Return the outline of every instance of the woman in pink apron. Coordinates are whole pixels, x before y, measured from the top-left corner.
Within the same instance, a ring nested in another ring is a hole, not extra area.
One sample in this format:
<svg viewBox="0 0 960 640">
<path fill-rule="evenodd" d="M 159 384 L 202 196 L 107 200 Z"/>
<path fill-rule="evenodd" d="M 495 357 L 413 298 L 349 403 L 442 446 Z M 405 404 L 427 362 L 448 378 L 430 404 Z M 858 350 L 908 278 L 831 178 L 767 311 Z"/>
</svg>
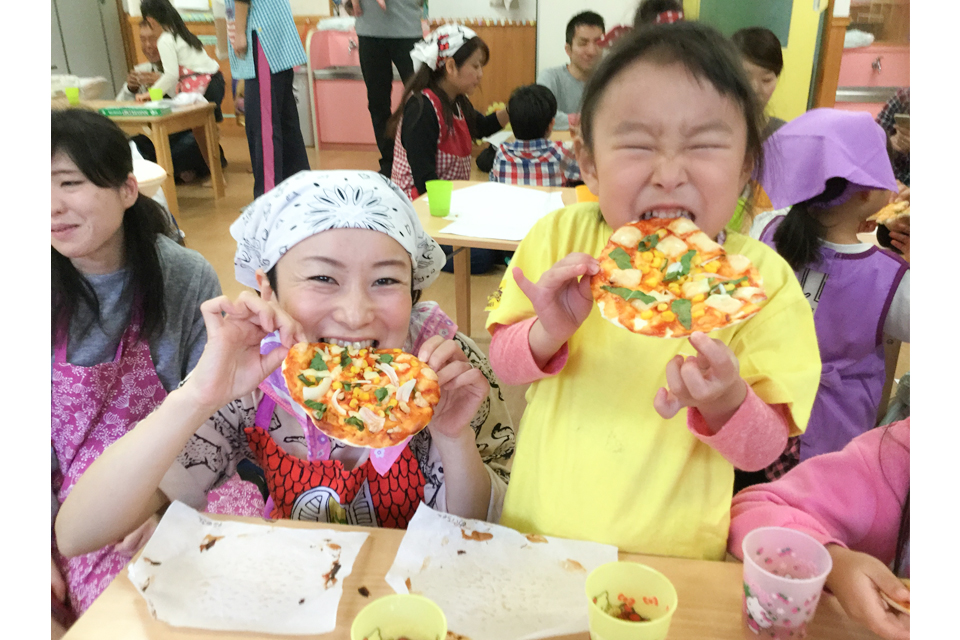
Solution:
<svg viewBox="0 0 960 640">
<path fill-rule="evenodd" d="M 221 296 L 202 305 L 209 341 L 193 374 L 148 417 L 116 444 L 116 456 L 145 470 L 140 477 L 119 482 L 123 469 L 105 459 L 92 465 L 61 508 L 56 527 L 62 548 L 76 554 L 126 534 L 139 524 L 136 519 L 146 503 L 160 508 L 169 498 L 199 504 L 207 491 L 235 474 L 238 463 L 246 458 L 262 465 L 271 496 L 270 516 L 403 529 L 421 504 L 456 515 L 498 521 L 514 448 L 514 434 L 502 395 L 484 355 L 433 302 L 418 303 L 421 291 L 436 279 L 445 259 L 440 247 L 425 233 L 407 196 L 381 174 L 363 171 L 313 171 L 296 174 L 253 202 L 230 228 L 238 246 L 235 262 L 238 281 L 260 291 L 260 298 L 247 291 L 234 301 Z M 294 342 L 318 340 L 374 348 L 400 348 L 418 356 L 439 374 L 441 399 L 427 428 L 398 446 L 374 450 L 352 446 L 325 437 L 291 398 L 277 368 Z"/>
<path fill-rule="evenodd" d="M 198 305 L 221 292 L 212 267 L 198 254 L 175 243 L 160 205 L 138 193 L 129 145 L 123 132 L 108 119 L 88 111 L 71 110 L 52 113 L 52 205 L 51 209 L 53 357 L 52 361 L 51 432 L 54 468 L 52 479 L 54 506 L 64 501 L 82 473 L 106 448 L 157 407 L 196 364 L 207 338 Z M 115 549 L 122 536 L 91 553 L 65 560 L 52 540 L 52 588 L 57 602 L 70 606 L 75 614 L 84 611 L 151 533 L 154 522 L 146 522 Z M 262 497 L 251 483 L 248 488 L 236 485 L 223 498 L 225 512 L 253 514 L 263 505 Z M 66 594 L 56 578 L 65 580 Z"/>
<path fill-rule="evenodd" d="M 436 29 L 415 45 L 411 53 L 415 74 L 407 83 L 399 106 L 388 122 L 385 136 L 395 137 L 395 154 L 391 178 L 412 200 L 426 192 L 425 183 L 431 179 L 466 180 L 470 178 L 473 140 L 494 134 L 510 121 L 504 109 L 484 117 L 474 109 L 468 98 L 480 84 L 489 55 L 488 46 L 470 29 L 458 24 L 446 24 Z"/>
</svg>

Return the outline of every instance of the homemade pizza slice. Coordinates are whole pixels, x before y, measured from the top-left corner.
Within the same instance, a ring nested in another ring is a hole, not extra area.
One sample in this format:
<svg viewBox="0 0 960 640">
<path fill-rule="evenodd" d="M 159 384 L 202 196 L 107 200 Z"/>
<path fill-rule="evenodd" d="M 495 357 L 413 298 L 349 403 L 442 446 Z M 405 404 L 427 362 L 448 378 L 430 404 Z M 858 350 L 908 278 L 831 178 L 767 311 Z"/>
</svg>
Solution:
<svg viewBox="0 0 960 640">
<path fill-rule="evenodd" d="M 689 219 L 678 218 L 653 218 L 630 223 L 616 230 L 599 256 L 600 270 L 591 280 L 592 293 L 604 318 L 617 325 L 639 334 L 657 337 L 676 338 L 688 336 L 695 331 L 708 332 L 741 322 L 757 313 L 766 298 L 758 270 L 746 256 L 729 255 Z"/>
<path fill-rule="evenodd" d="M 356 349 L 325 343 L 298 343 L 291 348 L 282 365 L 282 372 L 292 399 L 305 408 L 315 424 L 325 435 L 355 446 L 382 448 L 393 446 L 423 429 L 429 422 L 440 396 L 437 374 L 417 358 L 398 349 L 375 350 L 366 348 Z"/>
<path fill-rule="evenodd" d="M 869 221 L 875 221 L 879 224 L 887 225 L 888 223 L 898 219 L 905 218 L 910 216 L 910 204 L 907 200 L 888 204 L 878 212 L 868 218 Z"/>
</svg>

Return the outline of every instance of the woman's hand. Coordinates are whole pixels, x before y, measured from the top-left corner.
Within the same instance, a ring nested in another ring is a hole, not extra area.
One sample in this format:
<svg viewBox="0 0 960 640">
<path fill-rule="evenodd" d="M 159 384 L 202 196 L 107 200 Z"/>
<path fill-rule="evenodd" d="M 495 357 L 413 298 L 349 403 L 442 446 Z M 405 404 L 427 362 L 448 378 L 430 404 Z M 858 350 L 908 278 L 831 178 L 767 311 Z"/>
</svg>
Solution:
<svg viewBox="0 0 960 640">
<path fill-rule="evenodd" d="M 248 45 L 246 33 L 239 30 L 236 30 L 232 39 L 233 46 L 236 57 L 242 59 L 246 56 Z"/>
<path fill-rule="evenodd" d="M 827 548 L 833 560 L 833 568 L 827 579 L 826 584 L 834 594 L 847 614 L 886 640 L 910 640 L 909 616 L 891 609 L 881 597 L 881 591 L 896 601 L 910 601 L 910 592 L 882 562 L 870 555 L 850 550 L 837 545 L 828 545 Z"/>
<path fill-rule="evenodd" d="M 67 586 L 65 581 L 52 556 L 51 558 L 51 565 L 52 569 L 51 580 L 51 591 L 53 596 L 60 602 L 66 602 L 67 592 Z"/>
<path fill-rule="evenodd" d="M 121 541 L 114 545 L 114 550 L 118 553 L 127 557 L 131 557 L 137 553 L 147 542 L 153 534 L 160 521 L 160 515 L 155 513 L 149 517 L 146 521 L 135 530 L 125 537 Z"/>
<path fill-rule="evenodd" d="M 660 388 L 654 399 L 654 407 L 664 419 L 672 418 L 682 407 L 694 407 L 699 410 L 707 424 L 715 433 L 729 420 L 746 398 L 747 384 L 739 375 L 739 363 L 733 352 L 721 341 L 710 338 L 702 332 L 694 332 L 690 337 L 690 342 L 699 355 L 686 357 L 677 355 L 667 363 L 666 372 L 668 388 Z"/>
<path fill-rule="evenodd" d="M 438 335 L 430 338 L 421 346 L 417 357 L 437 373 L 441 396 L 428 427 L 434 438 L 457 438 L 467 428 L 489 392 L 490 387 L 482 372 L 472 366 L 456 342 Z"/>
<path fill-rule="evenodd" d="M 135 96 L 136 103 L 143 103 L 147 102 L 151 100 L 149 93 L 140 93 Z"/>
<path fill-rule="evenodd" d="M 183 387 L 198 405 L 209 409 L 211 414 L 228 402 L 252 392 L 267 376 L 281 364 L 287 353 L 287 349 L 278 348 L 265 355 L 260 355 L 260 342 L 269 334 L 277 330 L 283 346 L 288 348 L 299 342 L 308 342 L 307 338 L 301 326 L 274 302 L 267 302 L 246 290 L 233 302 L 224 295 L 204 302 L 200 308 L 207 329 L 207 343 L 199 361 Z"/>
<path fill-rule="evenodd" d="M 893 202 L 910 202 L 910 188 L 903 183 L 897 180 L 898 188 L 898 193 L 895 198 Z"/>
<path fill-rule="evenodd" d="M 893 246 L 900 250 L 905 260 L 910 261 L 910 216 L 897 219 L 890 222 L 886 225 L 890 233 L 890 241 Z"/>
<path fill-rule="evenodd" d="M 895 133 L 890 139 L 891 145 L 895 150 L 903 154 L 909 154 L 910 150 L 910 132 L 909 128 L 902 128 L 898 125 L 895 125 Z"/>
</svg>

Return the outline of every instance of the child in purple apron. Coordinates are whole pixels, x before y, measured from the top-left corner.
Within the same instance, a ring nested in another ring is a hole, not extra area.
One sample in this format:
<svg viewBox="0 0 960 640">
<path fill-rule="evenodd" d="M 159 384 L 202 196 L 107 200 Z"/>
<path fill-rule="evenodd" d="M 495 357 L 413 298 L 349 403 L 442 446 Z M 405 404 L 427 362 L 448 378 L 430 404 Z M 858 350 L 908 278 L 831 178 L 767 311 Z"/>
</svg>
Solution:
<svg viewBox="0 0 960 640">
<path fill-rule="evenodd" d="M 122 131 L 108 119 L 88 111 L 71 110 L 52 113 L 52 348 L 51 440 L 55 465 L 52 474 L 53 506 L 62 503 L 92 461 L 161 403 L 196 363 L 207 339 L 199 309 L 200 303 L 221 293 L 213 268 L 198 254 L 175 243 L 160 206 L 138 193 L 130 149 Z M 151 518 L 119 544 L 123 536 L 108 540 L 90 554 L 64 559 L 52 544 L 52 590 L 58 603 L 67 602 L 60 578 L 65 579 L 70 605 L 75 613 L 83 612 L 116 575 L 150 534 L 156 522 Z M 248 489 L 227 490 L 228 513 L 255 514 L 264 502 L 252 483 Z"/>
<path fill-rule="evenodd" d="M 801 460 L 841 449 L 855 437 L 875 426 L 885 374 L 883 341 L 884 333 L 909 343 L 909 266 L 902 258 L 859 240 L 857 234 L 872 226 L 866 219 L 883 207 L 897 190 L 882 130 L 867 114 L 817 108 L 784 125 L 766 144 L 767 164 L 759 180 L 777 209 L 790 208 L 759 218 L 754 228 L 758 238 L 776 249 L 794 269 L 813 311 L 822 363 L 821 382 L 807 429 L 767 475 L 776 478 Z"/>
<path fill-rule="evenodd" d="M 304 171 L 288 179 L 250 205 L 230 229 L 238 245 L 235 262 L 238 281 L 260 290 L 260 296 L 245 291 L 234 301 L 221 296 L 202 305 L 209 340 L 197 367 L 176 391 L 115 446 L 113 460 L 93 464 L 62 507 L 56 524 L 61 546 L 76 554 L 131 531 L 145 504 L 157 509 L 174 498 L 192 505 L 203 500 L 205 493 L 236 473 L 237 464 L 245 458 L 262 465 L 272 501 L 269 516 L 404 529 L 420 503 L 460 516 L 498 521 L 514 448 L 514 432 L 498 385 L 481 350 L 432 302 L 417 303 L 422 290 L 436 279 L 446 258 L 437 243 L 425 233 L 407 196 L 383 175 L 365 171 Z M 370 450 L 324 437 L 290 396 L 277 368 L 294 342 L 319 340 L 368 348 L 400 348 L 421 358 L 439 374 L 441 399 L 427 428 L 395 447 Z M 135 478 L 123 471 L 131 464 L 142 470 Z M 97 527 L 83 525 L 95 518 Z"/>
</svg>

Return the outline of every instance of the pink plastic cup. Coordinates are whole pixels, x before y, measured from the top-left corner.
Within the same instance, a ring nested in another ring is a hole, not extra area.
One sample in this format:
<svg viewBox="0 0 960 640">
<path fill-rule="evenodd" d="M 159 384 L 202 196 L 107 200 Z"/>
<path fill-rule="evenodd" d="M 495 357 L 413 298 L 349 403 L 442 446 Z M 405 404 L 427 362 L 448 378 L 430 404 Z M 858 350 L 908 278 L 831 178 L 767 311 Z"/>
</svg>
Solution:
<svg viewBox="0 0 960 640">
<path fill-rule="evenodd" d="M 827 576 L 832 568 L 832 560 L 824 545 L 805 533 L 781 527 L 763 527 L 752 531 L 745 536 L 742 545 L 744 561 L 744 588 L 742 612 L 745 627 L 744 638 L 761 638 L 781 640 L 802 640 L 807 635 L 807 623 L 813 618 Z"/>
</svg>

